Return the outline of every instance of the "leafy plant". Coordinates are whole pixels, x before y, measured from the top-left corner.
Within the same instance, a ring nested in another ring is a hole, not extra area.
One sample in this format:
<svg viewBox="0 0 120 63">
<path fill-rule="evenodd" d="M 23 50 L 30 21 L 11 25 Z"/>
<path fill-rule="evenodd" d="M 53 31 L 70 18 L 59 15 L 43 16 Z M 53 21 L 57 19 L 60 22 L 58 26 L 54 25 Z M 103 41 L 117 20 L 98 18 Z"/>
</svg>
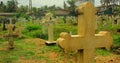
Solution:
<svg viewBox="0 0 120 63">
<path fill-rule="evenodd" d="M 28 25 L 26 28 L 29 32 L 34 30 L 38 30 L 42 28 L 41 27 L 37 25 Z"/>
</svg>

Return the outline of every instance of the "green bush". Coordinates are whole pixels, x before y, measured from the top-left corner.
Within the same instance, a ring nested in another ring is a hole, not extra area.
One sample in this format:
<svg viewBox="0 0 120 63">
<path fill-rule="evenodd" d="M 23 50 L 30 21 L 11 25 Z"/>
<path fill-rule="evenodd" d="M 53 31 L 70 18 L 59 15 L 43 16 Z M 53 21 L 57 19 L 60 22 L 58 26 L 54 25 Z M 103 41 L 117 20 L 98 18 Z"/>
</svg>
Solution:
<svg viewBox="0 0 120 63">
<path fill-rule="evenodd" d="M 61 32 L 68 32 L 66 33 L 72 32 L 72 34 L 77 34 L 77 26 L 70 25 L 66 24 L 60 24 L 54 27 L 54 39 L 56 40 L 59 36 Z"/>
<path fill-rule="evenodd" d="M 37 31 L 33 31 L 30 33 L 32 37 L 36 38 L 47 39 L 48 39 L 48 38 L 47 34 L 42 34 L 42 31 L 40 30 L 35 30 Z"/>
<path fill-rule="evenodd" d="M 104 49 L 96 49 L 96 50 L 97 55 L 108 56 L 106 55 L 111 55 L 110 51 L 108 51 Z"/>
<path fill-rule="evenodd" d="M 29 32 L 34 30 L 38 30 L 41 29 L 41 26 L 37 25 L 28 25 L 26 28 Z"/>
<path fill-rule="evenodd" d="M 118 35 L 114 34 L 113 37 L 113 46 L 120 46 L 120 35 Z"/>
</svg>

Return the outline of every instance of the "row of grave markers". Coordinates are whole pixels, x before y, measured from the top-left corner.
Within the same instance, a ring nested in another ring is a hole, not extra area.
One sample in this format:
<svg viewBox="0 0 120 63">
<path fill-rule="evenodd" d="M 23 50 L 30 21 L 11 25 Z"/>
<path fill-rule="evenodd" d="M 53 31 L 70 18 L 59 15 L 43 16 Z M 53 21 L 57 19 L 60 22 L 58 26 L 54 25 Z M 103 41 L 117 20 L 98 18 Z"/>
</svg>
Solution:
<svg viewBox="0 0 120 63">
<path fill-rule="evenodd" d="M 113 27 L 117 25 L 118 27 L 120 24 L 120 16 L 119 15 L 117 16 L 113 16 L 103 15 L 99 15 L 101 16 L 96 16 L 96 19 L 97 27 L 101 26 L 105 26 L 110 25 Z"/>
</svg>

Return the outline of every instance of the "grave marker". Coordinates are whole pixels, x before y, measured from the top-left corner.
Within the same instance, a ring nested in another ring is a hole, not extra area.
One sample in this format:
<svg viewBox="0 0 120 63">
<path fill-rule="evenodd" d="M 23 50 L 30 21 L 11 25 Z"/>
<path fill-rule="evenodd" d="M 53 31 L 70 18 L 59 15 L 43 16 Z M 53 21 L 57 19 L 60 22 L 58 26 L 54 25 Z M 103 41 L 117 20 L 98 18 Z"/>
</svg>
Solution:
<svg viewBox="0 0 120 63">
<path fill-rule="evenodd" d="M 26 28 L 26 24 L 27 20 L 25 18 L 23 19 L 24 23 L 24 28 Z"/>
<path fill-rule="evenodd" d="M 42 17 L 42 23 L 41 21 L 42 25 L 42 32 L 45 36 L 46 34 L 46 29 L 47 25 L 46 21 L 44 17 Z"/>
<path fill-rule="evenodd" d="M 117 25 L 119 25 L 119 18 L 120 20 L 119 16 L 114 16 L 112 23 L 112 26 Z"/>
<path fill-rule="evenodd" d="M 66 53 L 72 50 L 73 51 L 78 51 L 78 55 L 77 59 L 78 57 L 77 63 L 95 63 L 94 57 L 95 55 L 95 48 L 99 48 L 104 47 L 108 50 L 109 50 L 112 44 L 112 37 L 111 37 L 109 32 L 105 31 L 101 31 L 97 34 L 95 34 L 95 17 L 96 9 L 92 3 L 88 2 L 81 4 L 81 6 L 79 6 L 76 10 L 78 13 L 78 35 L 71 35 L 65 32 L 64 32 L 60 34 L 60 38 L 57 40 L 57 44 L 61 46 L 61 48 L 63 48 Z"/>
<path fill-rule="evenodd" d="M 18 38 L 22 38 L 22 27 L 20 23 L 18 25 L 19 27 L 15 29 L 14 33 L 13 31 L 13 36 L 17 36 Z"/>
<path fill-rule="evenodd" d="M 120 18 L 118 18 L 117 26 L 118 25 L 120 25 Z"/>
<path fill-rule="evenodd" d="M 44 24 L 45 27 L 47 24 L 48 30 L 48 42 L 47 40 L 46 44 L 49 45 L 57 43 L 54 41 L 53 34 L 53 20 L 52 19 L 53 15 L 51 13 L 47 13 L 45 16 L 45 19 L 43 24 Z"/>
<path fill-rule="evenodd" d="M 58 17 L 54 17 L 53 21 L 55 25 L 58 25 L 58 20 L 59 22 Z"/>
<path fill-rule="evenodd" d="M 10 17 L 10 25 L 9 23 L 7 27 L 9 40 L 8 43 L 9 41 L 9 49 L 14 49 L 14 44 L 13 33 L 13 29 L 14 25 L 12 23 L 12 19 Z"/>
</svg>

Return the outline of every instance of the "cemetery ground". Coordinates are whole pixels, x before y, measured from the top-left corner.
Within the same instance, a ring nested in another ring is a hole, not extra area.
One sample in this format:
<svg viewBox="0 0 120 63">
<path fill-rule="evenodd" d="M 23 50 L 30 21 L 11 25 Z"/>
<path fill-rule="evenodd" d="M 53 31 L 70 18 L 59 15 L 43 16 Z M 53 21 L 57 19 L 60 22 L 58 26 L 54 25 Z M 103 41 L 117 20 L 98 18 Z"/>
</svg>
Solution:
<svg viewBox="0 0 120 63">
<path fill-rule="evenodd" d="M 21 38 L 14 37 L 14 47 L 16 47 L 12 50 L 9 50 L 8 47 L 8 38 L 4 38 L 3 40 L 2 35 L 8 32 L 4 31 L 0 32 L 0 37 L 1 35 L 0 42 L 0 63 L 76 63 L 76 56 L 75 52 L 71 51 L 69 54 L 65 54 L 61 48 L 60 50 L 60 47 L 56 45 L 48 46 L 45 45 L 45 41 L 48 39 L 47 35 L 48 34 L 44 35 L 42 33 L 42 27 L 39 23 L 33 22 L 35 23 L 27 22 L 26 27 L 22 26 L 20 27 L 23 27 L 22 34 L 23 37 Z M 106 27 L 102 26 L 98 28 L 96 32 L 97 34 L 97 31 L 104 30 L 110 31 L 114 41 L 113 40 L 113 45 L 110 51 L 108 51 L 104 49 L 96 49 L 96 55 L 95 59 L 97 63 L 120 63 L 120 32 L 116 31 L 118 30 L 120 26 L 119 25 L 113 26 L 109 25 Z M 56 40 L 61 32 L 72 32 L 72 34 L 77 34 L 77 25 L 69 24 L 59 23 L 61 24 L 54 25 L 54 40 Z M 47 31 L 45 32 L 47 33 Z"/>
</svg>

